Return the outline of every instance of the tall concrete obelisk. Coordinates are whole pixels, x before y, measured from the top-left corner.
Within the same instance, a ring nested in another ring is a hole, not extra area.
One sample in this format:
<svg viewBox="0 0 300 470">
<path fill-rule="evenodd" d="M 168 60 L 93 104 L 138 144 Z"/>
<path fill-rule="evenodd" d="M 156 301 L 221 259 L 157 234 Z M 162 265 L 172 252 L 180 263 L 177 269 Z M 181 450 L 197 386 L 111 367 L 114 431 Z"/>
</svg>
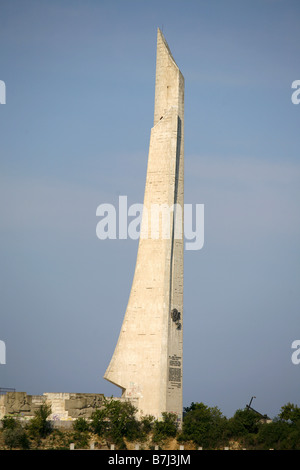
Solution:
<svg viewBox="0 0 300 470">
<path fill-rule="evenodd" d="M 158 29 L 157 42 L 154 125 L 151 131 L 141 230 L 134 277 L 127 308 L 116 347 L 112 358 L 104 377 L 122 389 L 122 397 L 137 400 L 139 415 L 152 415 L 159 419 L 164 411 L 176 413 L 180 422 L 182 418 L 182 360 L 183 332 L 182 325 L 183 303 L 183 249 L 184 165 L 184 79 L 173 58 L 162 32 Z M 159 231 L 156 230 L 158 208 L 161 209 Z M 169 209 L 178 208 L 174 211 Z M 169 219 L 164 216 L 169 215 Z"/>
</svg>

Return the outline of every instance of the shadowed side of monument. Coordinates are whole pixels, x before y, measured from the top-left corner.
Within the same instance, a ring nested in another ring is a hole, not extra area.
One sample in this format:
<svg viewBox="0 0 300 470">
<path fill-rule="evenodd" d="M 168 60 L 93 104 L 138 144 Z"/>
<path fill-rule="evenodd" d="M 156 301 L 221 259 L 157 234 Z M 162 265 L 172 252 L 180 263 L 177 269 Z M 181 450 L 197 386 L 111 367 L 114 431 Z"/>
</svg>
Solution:
<svg viewBox="0 0 300 470">
<path fill-rule="evenodd" d="M 163 412 L 174 412 L 182 421 L 182 362 L 183 330 L 182 326 L 183 304 L 183 280 L 184 160 L 184 79 L 161 32 L 158 28 L 157 41 L 154 124 L 151 130 L 144 200 L 144 208 L 134 277 L 126 311 L 116 347 L 104 378 L 121 388 L 123 398 L 138 399 L 138 411 L 140 415 L 152 415 L 159 420 Z M 167 237 L 160 231 L 154 234 L 152 229 L 154 220 L 153 208 L 167 208 L 169 217 L 167 220 L 169 232 Z"/>
</svg>

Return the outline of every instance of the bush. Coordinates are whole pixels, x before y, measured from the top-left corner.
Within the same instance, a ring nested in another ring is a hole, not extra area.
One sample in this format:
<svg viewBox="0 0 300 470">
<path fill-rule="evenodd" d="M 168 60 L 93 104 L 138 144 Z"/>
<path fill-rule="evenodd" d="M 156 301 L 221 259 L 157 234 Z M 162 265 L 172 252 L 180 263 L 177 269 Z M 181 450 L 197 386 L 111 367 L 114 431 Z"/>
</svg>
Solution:
<svg viewBox="0 0 300 470">
<path fill-rule="evenodd" d="M 105 436 L 107 431 L 108 425 L 106 414 L 106 411 L 103 409 L 99 409 L 101 410 L 97 410 L 92 413 L 90 427 L 93 432 L 98 435 L 103 437 Z"/>
<path fill-rule="evenodd" d="M 15 429 L 18 425 L 19 424 L 17 420 L 13 416 L 5 415 L 2 420 L 2 424 L 3 430 L 8 429 Z"/>
<path fill-rule="evenodd" d="M 276 420 L 270 423 L 262 424 L 258 432 L 256 441 L 258 445 L 261 449 L 266 450 L 272 448 L 276 450 L 283 450 L 289 448 L 291 443 L 289 442 L 291 433 L 291 425 L 281 420 Z"/>
<path fill-rule="evenodd" d="M 296 405 L 289 403 L 287 403 L 287 404 L 281 407 L 281 411 L 278 417 L 282 420 L 292 422 L 293 424 L 300 423 L 300 408 Z"/>
<path fill-rule="evenodd" d="M 153 429 L 155 420 L 154 416 L 150 415 L 146 415 L 146 416 L 141 417 L 140 422 L 140 430 L 142 439 L 146 439 L 147 435 L 151 434 L 150 433 Z"/>
<path fill-rule="evenodd" d="M 28 426 L 29 433 L 32 437 L 39 438 L 44 438 L 52 432 L 52 427 L 51 423 L 48 419 L 51 413 L 51 406 L 45 403 L 40 406 L 40 408 L 35 412 L 35 416 L 31 420 Z"/>
<path fill-rule="evenodd" d="M 89 434 L 90 426 L 88 422 L 85 418 L 81 417 L 80 417 L 74 421 L 73 425 L 73 429 L 74 431 L 72 439 L 76 446 L 76 447 L 81 448 L 85 448 L 88 446 L 89 440 Z"/>
<path fill-rule="evenodd" d="M 160 443 L 170 437 L 176 437 L 177 433 L 177 415 L 173 413 L 165 412 L 162 415 L 162 420 L 155 420 L 153 427 L 153 435 L 152 439 L 154 443 Z"/>
<path fill-rule="evenodd" d="M 226 433 L 227 419 L 222 414 L 220 410 L 216 407 L 208 407 L 202 403 L 192 403 L 190 407 L 185 408 L 185 413 L 183 421 L 183 427 L 182 432 L 179 437 L 180 442 L 181 441 L 189 440 L 205 448 L 212 449 L 222 445 L 226 442 Z"/>
<path fill-rule="evenodd" d="M 73 425 L 73 429 L 78 432 L 82 432 L 89 431 L 90 426 L 86 419 L 82 417 L 80 417 L 74 421 Z"/>
<path fill-rule="evenodd" d="M 140 434 L 140 424 L 135 417 L 137 409 L 129 402 L 122 402 L 118 400 L 113 400 L 105 399 L 104 401 L 103 408 L 94 412 L 91 417 L 91 429 L 97 434 L 113 442 L 120 448 L 125 448 L 126 446 L 124 440 L 125 436 L 129 440 L 133 440 L 138 438 Z"/>
<path fill-rule="evenodd" d="M 15 418 L 10 416 L 6 416 L 2 419 L 3 431 L 3 437 L 5 445 L 10 449 L 14 448 L 29 449 L 29 441 L 27 435 L 20 422 Z"/>
<path fill-rule="evenodd" d="M 244 437 L 250 434 L 257 434 L 259 429 L 259 424 L 261 420 L 261 416 L 255 412 L 246 408 L 244 410 L 238 409 L 235 413 L 233 417 L 229 419 L 228 426 L 228 430 L 230 435 L 235 438 Z"/>
</svg>

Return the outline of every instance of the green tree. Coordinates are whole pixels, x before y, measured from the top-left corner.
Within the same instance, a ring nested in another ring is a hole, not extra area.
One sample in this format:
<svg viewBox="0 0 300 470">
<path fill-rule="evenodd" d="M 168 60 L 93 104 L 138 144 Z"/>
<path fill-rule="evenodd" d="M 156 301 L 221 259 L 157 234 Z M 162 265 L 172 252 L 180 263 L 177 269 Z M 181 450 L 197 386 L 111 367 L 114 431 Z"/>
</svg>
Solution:
<svg viewBox="0 0 300 470">
<path fill-rule="evenodd" d="M 101 409 L 98 409 L 93 412 L 91 416 L 90 429 L 96 434 L 103 437 L 106 437 L 108 429 L 108 421 L 107 414 L 105 408 Z"/>
<path fill-rule="evenodd" d="M 73 434 L 72 439 L 76 446 L 77 447 L 82 449 L 88 447 L 89 439 L 89 435 L 90 425 L 88 421 L 84 418 L 83 417 L 79 417 L 74 421 L 73 425 L 73 429 L 74 433 Z"/>
<path fill-rule="evenodd" d="M 129 440 L 133 440 L 139 438 L 140 432 L 140 424 L 136 418 L 137 409 L 129 402 L 121 402 L 120 400 L 104 399 L 103 408 L 94 412 L 91 417 L 91 427 L 94 432 L 115 443 L 118 447 L 122 448 L 126 447 L 124 440 L 125 436 Z"/>
<path fill-rule="evenodd" d="M 43 403 L 35 413 L 34 417 L 30 421 L 28 428 L 29 433 L 32 437 L 39 438 L 44 438 L 52 432 L 52 427 L 51 423 L 48 419 L 51 413 L 51 405 Z"/>
<path fill-rule="evenodd" d="M 80 417 L 76 419 L 73 424 L 73 429 L 78 432 L 82 432 L 89 431 L 90 427 L 90 426 L 88 422 L 85 418 L 81 417 Z"/>
<path fill-rule="evenodd" d="M 5 416 L 2 420 L 3 433 L 3 437 L 5 445 L 10 449 L 16 448 L 20 448 L 24 450 L 29 448 L 29 441 L 26 432 L 22 426 L 19 420 L 11 416 Z"/>
<path fill-rule="evenodd" d="M 264 423 L 259 426 L 259 430 L 256 439 L 257 447 L 266 450 L 272 448 L 276 450 L 282 450 L 291 449 L 295 447 L 296 442 L 292 442 L 294 441 L 292 434 L 292 428 L 291 424 L 277 418 L 270 423 Z"/>
<path fill-rule="evenodd" d="M 141 433 L 143 434 L 144 438 L 147 437 L 152 430 L 154 426 L 155 419 L 154 416 L 151 415 L 141 416 L 140 423 Z"/>
<path fill-rule="evenodd" d="M 268 425 L 268 428 L 261 430 L 259 434 L 260 439 L 260 443 L 262 443 L 264 438 L 269 443 L 272 437 L 272 447 L 278 449 L 295 449 L 300 450 L 300 407 L 289 402 L 286 405 L 282 406 L 279 415 L 273 421 L 272 426 Z"/>
<path fill-rule="evenodd" d="M 279 414 L 279 418 L 285 421 L 289 421 L 295 424 L 295 423 L 300 422 L 300 408 L 296 405 L 289 403 L 287 403 L 287 404 L 281 407 L 281 411 Z"/>
<path fill-rule="evenodd" d="M 225 439 L 227 419 L 222 414 L 220 410 L 216 407 L 209 407 L 202 403 L 196 403 L 192 402 L 191 406 L 184 409 L 185 412 L 183 420 L 183 428 L 179 438 L 180 441 L 190 440 L 194 442 L 195 444 L 200 445 L 204 448 L 213 449 L 223 444 Z"/>
<path fill-rule="evenodd" d="M 249 434 L 257 434 L 259 428 L 259 424 L 261 420 L 261 416 L 253 410 L 246 409 L 238 409 L 235 413 L 233 417 L 229 419 L 228 424 L 228 432 L 231 437 L 236 438 L 247 436 Z"/>
<path fill-rule="evenodd" d="M 173 413 L 167 412 L 162 412 L 162 420 L 155 420 L 153 426 L 153 434 L 152 438 L 153 442 L 158 444 L 163 442 L 166 439 L 170 437 L 175 437 L 177 433 L 177 415 Z"/>
<path fill-rule="evenodd" d="M 2 422 L 2 426 L 3 430 L 8 429 L 14 429 L 17 427 L 18 423 L 17 419 L 12 416 L 8 415 L 5 415 L 1 421 Z"/>
</svg>

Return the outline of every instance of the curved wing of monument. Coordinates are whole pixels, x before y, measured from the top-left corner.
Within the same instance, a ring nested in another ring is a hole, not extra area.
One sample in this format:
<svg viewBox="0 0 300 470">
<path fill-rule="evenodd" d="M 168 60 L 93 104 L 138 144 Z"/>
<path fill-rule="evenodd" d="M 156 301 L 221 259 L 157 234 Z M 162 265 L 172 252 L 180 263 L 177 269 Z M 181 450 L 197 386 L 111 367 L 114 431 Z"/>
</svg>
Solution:
<svg viewBox="0 0 300 470">
<path fill-rule="evenodd" d="M 183 304 L 183 257 L 184 159 L 184 79 L 173 58 L 162 32 L 158 28 L 157 42 L 154 124 L 151 131 L 141 230 L 134 277 L 127 307 L 117 344 L 104 378 L 122 389 L 124 398 L 135 399 L 140 415 L 152 415 L 159 419 L 164 411 L 177 413 L 179 422 L 182 418 L 182 354 L 183 332 L 182 326 Z"/>
</svg>

